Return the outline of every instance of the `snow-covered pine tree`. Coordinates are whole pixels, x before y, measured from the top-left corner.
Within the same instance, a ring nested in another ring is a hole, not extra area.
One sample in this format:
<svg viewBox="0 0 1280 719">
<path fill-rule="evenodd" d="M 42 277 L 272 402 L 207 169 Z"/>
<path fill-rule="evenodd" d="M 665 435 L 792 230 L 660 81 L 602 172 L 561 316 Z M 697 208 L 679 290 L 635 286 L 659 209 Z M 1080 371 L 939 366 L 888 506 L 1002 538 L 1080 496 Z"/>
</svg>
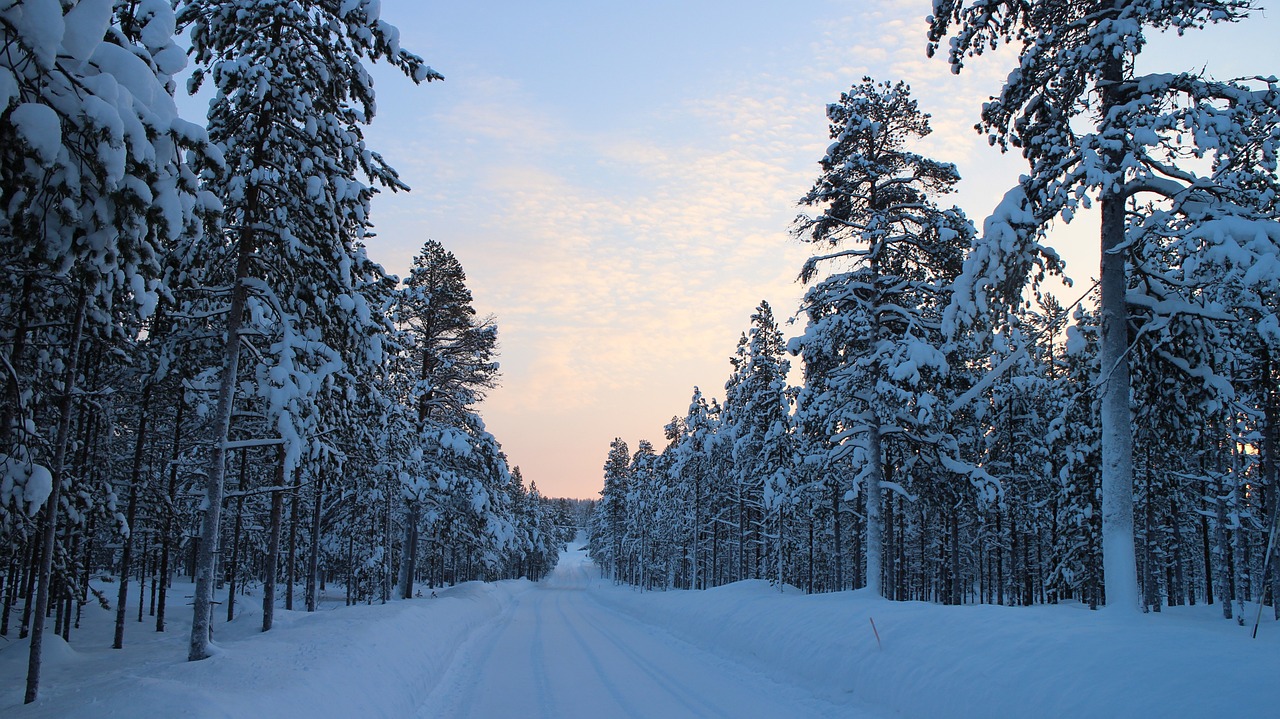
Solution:
<svg viewBox="0 0 1280 719">
<path fill-rule="evenodd" d="M 732 391 L 726 391 L 726 402 L 733 407 L 734 427 L 734 461 L 742 497 L 743 519 L 755 547 L 751 576 L 772 576 L 781 584 L 782 543 L 785 530 L 785 514 L 790 503 L 789 489 L 792 477 L 791 419 L 786 380 L 789 369 L 782 336 L 768 302 L 762 301 L 751 316 L 751 326 L 747 334 L 746 353 Z M 777 575 L 764 566 L 766 555 L 776 559 Z M 774 539 L 772 549 L 767 544 L 770 533 Z"/>
<path fill-rule="evenodd" d="M 677 425 L 679 433 L 672 446 L 663 453 L 669 456 L 669 469 L 673 490 L 673 512 L 683 513 L 679 523 L 684 536 L 675 535 L 672 540 L 683 547 L 683 558 L 688 567 L 687 587 L 694 589 L 707 587 L 703 548 L 707 532 L 704 523 L 708 524 L 711 466 L 710 447 L 714 434 L 708 403 L 699 388 L 695 387 L 686 415 Z"/>
<path fill-rule="evenodd" d="M 38 692 L 42 639 L 58 525 L 59 507 L 67 477 L 71 416 L 85 340 L 127 331 L 114 323 L 126 314 L 145 319 L 156 306 L 160 282 L 159 261 L 168 242 L 198 229 L 195 176 L 184 160 L 184 150 L 203 147 L 204 132 L 177 117 L 170 78 L 186 64 L 174 41 L 174 15 L 169 3 L 157 0 L 117 5 L 107 0 L 27 0 L 0 7 L 0 203 L 0 271 L 5 277 L 0 294 L 0 336 L 7 347 L 4 408 L 0 413 L 0 461 L 10 493 L 0 499 L 8 519 L 46 505 L 26 699 L 33 702 Z M 52 437 L 40 437 L 30 415 L 33 403 L 58 395 Z M 29 351 L 36 341 L 55 349 L 37 362 Z M 61 368 L 47 375 L 40 366 Z"/>
<path fill-rule="evenodd" d="M 820 269 L 834 265 L 836 270 L 809 289 L 804 302 L 809 323 L 803 336 L 793 341 L 792 350 L 807 358 L 813 355 L 833 398 L 811 408 L 829 413 L 828 427 L 838 428 L 832 460 L 856 452 L 867 503 L 867 585 L 875 595 L 883 595 L 882 560 L 881 486 L 884 481 L 885 437 L 901 438 L 933 423 L 947 411 L 932 391 L 949 369 L 938 330 L 948 276 L 958 269 L 957 245 L 972 233 L 972 226 L 960 210 L 938 208 L 932 195 L 948 193 L 960 177 L 953 165 L 929 159 L 907 149 L 909 143 L 930 133 L 929 116 L 919 110 L 906 84 L 876 83 L 867 77 L 828 108 L 832 144 L 821 162 L 822 174 L 800 202 L 821 208 L 821 215 L 799 217 L 793 234 L 830 250 L 809 258 L 800 275 L 805 282 L 818 278 Z"/>
<path fill-rule="evenodd" d="M 751 530 L 753 511 L 759 507 L 758 493 L 753 493 L 748 481 L 752 479 L 752 475 L 744 470 L 745 462 L 739 460 L 740 454 L 737 436 L 743 417 L 739 400 L 746 396 L 745 378 L 749 361 L 748 337 L 745 332 L 740 334 L 733 355 L 730 359 L 732 370 L 725 384 L 725 400 L 721 407 L 721 456 L 729 461 L 723 468 L 726 475 L 725 487 L 733 498 L 724 506 L 734 520 L 726 526 L 732 533 L 733 554 L 728 559 L 733 570 L 730 581 L 739 581 L 749 577 L 748 544 L 748 534 Z"/>
<path fill-rule="evenodd" d="M 945 36 L 953 32 L 946 54 L 954 72 L 959 72 L 968 58 L 1005 43 L 1020 44 L 1018 68 L 1009 75 L 999 96 L 984 104 L 979 129 L 1003 149 L 1019 147 L 1031 166 L 1024 185 L 1033 227 L 1043 229 L 1056 215 L 1070 221 L 1077 210 L 1098 201 L 1101 213 L 1100 352 L 1103 369 L 1101 431 L 1104 560 L 1108 604 L 1134 609 L 1139 605 L 1133 518 L 1133 433 L 1128 351 L 1130 342 L 1126 298 L 1131 256 L 1142 240 L 1128 229 L 1136 221 L 1126 213 L 1126 204 L 1147 197 L 1193 225 L 1220 214 L 1237 215 L 1231 177 L 1238 171 L 1257 177 L 1250 167 L 1274 163 L 1272 128 L 1276 96 L 1270 85 L 1259 92 L 1238 83 L 1212 81 L 1194 73 L 1137 75 L 1134 61 L 1145 45 L 1147 31 L 1175 30 L 1180 34 L 1212 23 L 1240 21 L 1258 6 L 1251 0 L 1187 0 L 1183 2 L 1091 0 L 1087 2 L 938 0 L 929 21 L 929 52 L 934 54 Z M 1183 160 L 1189 154 L 1210 159 L 1211 174 L 1198 173 Z M 1077 119 L 1086 117 L 1093 127 L 1082 125 Z"/>
<path fill-rule="evenodd" d="M 407 361 L 414 374 L 414 383 L 408 401 L 416 412 L 418 432 L 432 432 L 432 425 L 456 425 L 466 417 L 472 407 L 497 380 L 498 366 L 494 359 L 497 343 L 497 329 L 491 317 L 477 317 L 461 262 L 438 241 L 428 240 L 415 258 L 409 276 L 397 298 L 394 315 L 408 345 L 405 350 L 412 356 Z M 417 561 L 418 536 L 422 506 L 429 498 L 431 476 L 410 473 L 409 482 L 403 489 L 407 510 L 399 590 L 402 599 L 411 596 L 410 576 Z"/>
<path fill-rule="evenodd" d="M 630 480 L 630 451 L 625 441 L 616 437 L 611 444 L 603 469 L 604 481 L 600 499 L 593 514 L 593 530 L 591 536 L 591 554 L 609 576 L 619 583 L 625 578 L 623 561 L 624 553 L 623 542 L 627 519 L 627 496 Z"/>
<path fill-rule="evenodd" d="M 209 136 L 226 157 L 226 173 L 210 186 L 224 204 L 226 236 L 221 260 L 234 267 L 212 434 L 205 512 L 189 659 L 209 657 L 209 623 L 215 555 L 218 545 L 228 435 L 246 321 L 269 316 L 280 334 L 272 348 L 277 368 L 272 374 L 269 402 L 290 466 L 303 457 L 307 419 L 315 414 L 302 407 L 341 364 L 337 351 L 325 345 L 324 326 L 366 327 L 374 319 L 354 286 L 355 249 L 369 228 L 369 202 L 375 190 L 360 178 L 394 189 L 404 188 L 392 168 L 365 146 L 360 126 L 374 119 L 374 89 L 364 61 L 385 60 L 417 82 L 441 78 L 416 56 L 400 48 L 398 31 L 379 17 L 379 3 L 369 0 L 342 3 L 262 0 L 186 0 L 178 5 L 178 26 L 189 33 L 196 67 L 188 87 L 194 91 L 210 78 L 216 91 L 209 110 Z"/>
<path fill-rule="evenodd" d="M 633 569 L 629 582 L 645 589 L 652 588 L 654 574 L 658 569 L 656 541 L 656 515 L 659 510 L 659 496 L 660 488 L 656 452 L 650 440 L 640 439 L 629 464 L 626 503 L 626 520 L 624 532 L 623 549 Z"/>
<path fill-rule="evenodd" d="M 674 467 L 680 458 L 679 447 L 687 435 L 683 418 L 674 415 L 663 429 L 667 444 L 659 455 L 656 468 L 659 484 L 657 522 L 661 569 L 664 573 L 663 582 L 664 589 L 688 588 L 690 584 L 690 568 L 692 525 L 693 518 L 691 510 L 695 503 L 692 494 L 692 483 L 679 476 Z"/>
</svg>

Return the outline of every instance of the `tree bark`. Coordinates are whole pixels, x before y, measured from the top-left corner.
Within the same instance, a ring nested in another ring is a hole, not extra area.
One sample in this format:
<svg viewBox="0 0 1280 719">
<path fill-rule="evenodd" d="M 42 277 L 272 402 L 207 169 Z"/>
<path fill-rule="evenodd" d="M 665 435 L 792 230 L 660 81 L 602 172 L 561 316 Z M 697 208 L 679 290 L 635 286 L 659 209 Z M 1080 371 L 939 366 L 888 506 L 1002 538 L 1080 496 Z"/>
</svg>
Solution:
<svg viewBox="0 0 1280 719">
<path fill-rule="evenodd" d="M 226 444 L 229 437 L 240 351 L 240 332 L 248 297 L 248 290 L 245 280 L 250 276 L 250 263 L 254 247 L 252 229 L 246 227 L 240 232 L 237 247 L 237 262 L 222 354 L 222 365 L 216 407 L 212 424 L 212 444 L 207 472 L 205 509 L 202 526 L 200 552 L 197 559 L 193 605 L 193 619 L 188 660 L 197 662 L 210 656 L 211 614 L 216 561 L 220 542 L 220 522 L 226 470 Z M 256 217 L 256 192 L 246 215 Z"/>
<path fill-rule="evenodd" d="M 10 447 L 14 445 L 12 434 L 15 418 L 22 405 L 21 381 L 17 369 L 22 363 L 22 357 L 25 353 L 27 331 L 29 319 L 27 309 L 30 305 L 30 296 L 34 289 L 35 273 L 30 273 L 24 278 L 21 296 L 21 301 L 16 304 L 17 316 L 11 342 L 12 347 L 7 365 L 5 388 L 9 399 L 0 408 L 0 446 Z"/>
<path fill-rule="evenodd" d="M 264 586 L 262 632 L 266 632 L 272 628 L 274 617 L 275 594 L 282 529 L 283 497 L 282 490 L 277 489 L 272 492 L 268 546 L 264 572 Z M 277 487 L 283 486 L 285 478 L 285 448 L 279 447 L 277 455 L 277 463 L 275 483 Z"/>
<path fill-rule="evenodd" d="M 23 639 L 29 636 L 31 625 L 31 614 L 34 607 L 34 599 L 36 592 L 36 582 L 39 575 L 42 541 L 37 541 L 35 536 L 30 543 L 30 554 L 26 573 L 25 588 L 23 596 L 25 600 L 20 622 L 19 639 Z M 40 529 L 38 534 L 42 539 L 44 524 L 47 520 L 47 512 L 41 510 L 37 524 Z"/>
<path fill-rule="evenodd" d="M 42 654 L 42 646 L 46 614 L 49 608 L 51 575 L 57 528 L 59 504 L 71 429 L 70 421 L 81 351 L 81 340 L 87 305 L 86 290 L 80 289 L 72 322 L 68 361 L 63 377 L 62 387 L 63 392 L 59 402 L 59 417 L 54 447 L 51 491 L 46 501 L 46 512 L 30 638 L 28 671 L 24 703 L 33 703 L 38 696 Z"/>
<path fill-rule="evenodd" d="M 300 521 L 299 508 L 301 490 L 300 471 L 295 466 L 292 485 L 292 495 L 290 501 L 290 530 L 288 560 L 286 566 L 286 592 L 285 609 L 293 611 L 294 587 L 296 580 L 296 567 L 297 535 Z"/>
<path fill-rule="evenodd" d="M 840 513 L 840 498 L 839 485 L 833 477 L 831 481 L 831 507 L 833 518 L 833 546 L 835 570 L 835 591 L 841 591 L 845 590 L 844 569 L 844 560 L 842 544 Z"/>
<path fill-rule="evenodd" d="M 169 458 L 169 476 L 165 504 L 165 520 L 161 547 L 159 596 L 156 617 L 156 632 L 165 632 L 167 591 L 171 573 L 170 562 L 173 537 L 179 456 L 180 452 L 181 428 L 186 404 L 183 396 L 184 392 L 181 378 L 179 378 L 172 443 Z"/>
<path fill-rule="evenodd" d="M 120 650 L 123 646 L 129 578 L 131 565 L 137 503 L 142 461 L 148 427 L 149 411 L 152 389 L 151 383 L 147 382 L 142 391 L 137 431 L 132 462 L 126 520 L 128 533 L 124 540 L 119 578 L 118 602 L 113 647 Z M 141 607 L 142 599 L 140 586 L 139 602 Z"/>
<path fill-rule="evenodd" d="M 412 597 L 414 572 L 417 561 L 419 509 L 417 500 L 408 500 L 406 504 L 406 512 L 403 542 L 401 550 L 401 563 L 398 586 L 398 596 L 402 599 L 408 599 Z"/>
<path fill-rule="evenodd" d="M 319 570 L 319 547 L 325 472 L 323 468 L 317 468 L 313 505 L 308 567 L 308 571 L 305 588 L 306 608 L 308 612 L 316 612 L 317 596 L 317 581 Z"/>
<path fill-rule="evenodd" d="M 235 595 L 237 587 L 237 576 L 239 572 L 239 549 L 242 525 L 244 496 L 247 478 L 247 461 L 248 449 L 241 449 L 238 485 L 237 508 L 231 547 L 232 553 L 228 568 L 227 621 L 231 622 L 234 618 Z"/>
<path fill-rule="evenodd" d="M 1217 572 L 1218 588 L 1220 593 L 1223 618 L 1231 619 L 1233 614 L 1231 603 L 1232 592 L 1228 586 L 1231 580 L 1228 553 L 1230 548 L 1228 542 L 1226 499 L 1226 490 L 1220 475 L 1216 483 L 1216 538 L 1218 554 Z"/>
<path fill-rule="evenodd" d="M 868 458 L 868 467 L 865 473 L 866 517 L 866 551 L 867 557 L 866 586 L 875 596 L 884 596 L 882 563 L 883 559 L 883 527 L 881 519 L 881 484 L 883 477 L 883 456 L 878 418 L 873 416 L 867 426 Z"/>
<path fill-rule="evenodd" d="M 1181 520 L 1176 499 L 1171 501 L 1167 517 L 1171 532 L 1173 559 L 1174 580 L 1169 592 L 1171 605 L 1181 605 L 1185 603 L 1188 595 L 1193 596 L 1193 593 L 1187 590 L 1187 585 L 1181 526 Z"/>
<path fill-rule="evenodd" d="M 1280 429 L 1277 425 L 1280 420 L 1280 392 L 1277 392 L 1276 370 L 1269 350 L 1263 347 L 1262 379 L 1264 411 L 1261 450 L 1262 484 L 1269 492 L 1270 501 L 1268 523 L 1273 538 L 1280 519 L 1280 459 L 1276 456 L 1280 448 Z M 1271 554 L 1262 559 L 1269 567 L 1271 582 L 1271 597 L 1275 618 L 1280 621 L 1280 564 L 1280 548 L 1269 542 Z M 1265 588 L 1260 594 L 1265 595 Z M 1263 576 L 1264 583 L 1268 577 Z"/>
<path fill-rule="evenodd" d="M 0 636 L 8 636 L 9 631 L 11 611 L 17 596 L 17 587 L 19 583 L 19 557 L 25 553 L 25 546 L 17 545 L 11 555 L 7 571 L 4 592 L 4 601 L 3 608 L 0 612 Z"/>
<path fill-rule="evenodd" d="M 1126 299 L 1127 289 L 1125 248 L 1124 197 L 1110 187 L 1101 192 L 1101 247 L 1099 308 L 1101 323 L 1100 355 L 1102 371 L 1101 407 L 1102 547 L 1107 606 L 1137 611 L 1140 600 L 1136 564 L 1133 499 L 1133 437 L 1130 392 L 1129 340 Z M 1112 56 L 1105 59 L 1100 84 L 1102 99 L 1101 113 L 1104 117 L 1121 102 L 1118 85 L 1124 78 L 1124 58 Z M 1109 170 L 1119 183 L 1121 150 L 1111 150 L 1105 156 Z"/>
</svg>

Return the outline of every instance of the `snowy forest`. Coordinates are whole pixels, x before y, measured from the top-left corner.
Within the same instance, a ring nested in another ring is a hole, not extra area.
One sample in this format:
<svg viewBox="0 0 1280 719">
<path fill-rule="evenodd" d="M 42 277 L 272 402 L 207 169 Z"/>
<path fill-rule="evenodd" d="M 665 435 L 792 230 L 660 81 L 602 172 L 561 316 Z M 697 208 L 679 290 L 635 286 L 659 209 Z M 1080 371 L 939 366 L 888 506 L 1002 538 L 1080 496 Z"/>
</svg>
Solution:
<svg viewBox="0 0 1280 719">
<path fill-rule="evenodd" d="M 4 373 L 0 426 L 0 635 L 32 636 L 27 701 L 37 696 L 42 632 L 47 628 L 67 639 L 90 601 L 116 611 L 115 647 L 124 644 L 127 624 L 129 582 L 148 587 L 155 631 L 172 630 L 165 593 L 177 572 L 195 579 L 195 594 L 190 659 L 208 656 L 209 622 L 235 617 L 237 592 L 261 584 L 262 630 L 271 629 L 274 607 L 316 609 L 317 586 L 340 581 L 349 604 L 409 596 L 415 580 L 434 585 L 546 574 L 577 523 L 569 500 L 552 501 L 522 479 L 480 417 L 478 405 L 499 379 L 496 320 L 476 315 L 462 266 L 448 249 L 428 239 L 402 281 L 369 259 L 364 248 L 374 192 L 407 190 L 389 164 L 364 142 L 362 128 L 375 114 L 367 62 L 387 62 L 418 83 L 443 78 L 398 43 L 398 31 L 378 17 L 377 2 L 193 2 L 25 0 L 0 4 L 0 207 L 0 352 Z M 207 120 L 178 117 L 174 97 L 189 54 L 188 90 L 214 86 Z M 118 593 L 90 595 L 89 577 L 104 571 L 117 577 Z"/>
<path fill-rule="evenodd" d="M 419 86 L 443 80 L 380 15 L 379 0 L 0 0 L 0 646 L 26 641 L 24 702 L 38 702 L 45 646 L 61 666 L 86 613 L 111 613 L 116 651 L 155 633 L 188 635 L 181 659 L 206 670 L 246 615 L 266 643 L 339 591 L 342 608 L 389 604 L 385 641 L 443 677 L 475 627 L 508 626 L 520 606 L 552 608 L 565 623 L 583 616 L 629 658 L 653 633 L 623 639 L 613 606 L 654 617 L 711 592 L 669 592 L 666 604 L 643 604 L 651 589 L 711 590 L 762 579 L 774 594 L 864 591 L 885 623 L 902 603 L 1112 606 L 1131 615 L 1199 604 L 1242 626 L 1265 606 L 1280 621 L 1275 531 L 1280 518 L 1280 81 L 1267 74 L 1221 81 L 1208 73 L 1136 71 L 1148 34 L 1248 21 L 1254 0 L 1111 1 L 936 0 L 918 39 L 954 72 L 1015 57 L 999 96 L 973 102 L 978 134 L 1026 160 L 1025 173 L 982 220 L 946 201 L 961 179 L 955 164 L 917 152 L 932 122 L 905 78 L 862 78 L 826 107 L 830 142 L 790 232 L 813 253 L 795 272 L 806 290 L 801 308 L 755 307 L 733 353 L 721 397 L 696 389 L 654 442 L 608 446 L 599 501 L 548 498 L 512 464 L 481 416 L 484 398 L 500 384 L 498 318 L 479 313 L 460 260 L 429 237 L 400 276 L 370 259 L 375 195 L 411 189 L 364 137 L 377 107 L 370 66 L 385 65 Z M 1100 215 L 1098 279 L 1067 281 L 1053 231 L 1088 211 Z M 570 591 L 519 600 L 534 582 L 585 592 L 598 571 L 621 591 L 568 611 Z M 440 619 L 418 635 L 397 637 L 409 607 Z M 207 117 L 181 116 L 179 95 L 210 94 Z M 606 643 L 571 624 L 557 651 Z M 315 715 L 381 714 L 357 703 L 325 706 Z M 723 598 L 689 625 L 706 632 L 733 596 Z M 685 712 L 709 714 L 695 690 L 683 690 Z M 396 673 L 352 670 L 360 682 Z"/>
<path fill-rule="evenodd" d="M 1222 616 L 1244 622 L 1244 602 L 1267 602 L 1280 618 L 1280 574 L 1274 571 L 1280 411 L 1280 273 L 1276 154 L 1280 140 L 1280 96 L 1274 76 L 1219 82 L 1206 75 L 1133 73 L 1146 32 L 1241 20 L 1250 2 L 1009 4 L 936 1 L 928 33 L 930 54 L 943 55 L 956 73 L 1006 42 L 1021 50 L 1000 95 L 982 105 L 979 129 L 997 148 L 1022 154 L 1028 169 L 980 227 L 945 197 L 960 178 L 954 165 L 912 151 L 930 131 L 930 117 L 903 82 L 861 81 L 827 107 L 831 141 L 792 233 L 815 252 L 797 273 L 808 287 L 792 341 L 767 301 L 757 306 L 733 353 L 722 400 L 698 390 L 662 431 L 665 444 L 612 442 L 604 466 L 604 488 L 592 524 L 592 554 L 615 580 L 647 587 L 705 588 L 753 578 L 821 593 L 861 588 L 890 599 L 1023 605 L 1071 600 L 1158 612 L 1166 606 L 1220 603 Z M 1050 292 L 1064 265 L 1048 242 L 1052 227 L 1093 206 L 1100 214 L 1101 279 Z"/>
</svg>

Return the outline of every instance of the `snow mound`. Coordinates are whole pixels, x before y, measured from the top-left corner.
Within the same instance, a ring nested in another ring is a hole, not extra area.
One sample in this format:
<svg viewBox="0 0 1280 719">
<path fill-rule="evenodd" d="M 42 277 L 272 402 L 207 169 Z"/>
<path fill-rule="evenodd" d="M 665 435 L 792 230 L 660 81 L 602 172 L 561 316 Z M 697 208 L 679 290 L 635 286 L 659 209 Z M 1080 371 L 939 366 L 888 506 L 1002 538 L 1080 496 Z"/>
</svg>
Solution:
<svg viewBox="0 0 1280 719">
<path fill-rule="evenodd" d="M 1095 613 L 1077 604 L 1020 608 L 984 605 L 947 607 L 917 602 L 888 602 L 860 591 L 806 596 L 793 589 L 782 593 L 762 582 L 743 582 L 703 592 L 600 592 L 600 598 L 610 606 L 641 621 L 665 627 L 674 635 L 790 684 L 801 685 L 834 704 L 851 699 L 909 717 L 960 717 L 1217 716 L 1229 708 L 1240 715 L 1269 715 L 1280 702 L 1280 624 L 1268 620 L 1254 641 L 1247 630 L 1221 619 L 1219 607 L 1169 607 L 1162 614 L 1131 615 L 1103 610 Z"/>
</svg>

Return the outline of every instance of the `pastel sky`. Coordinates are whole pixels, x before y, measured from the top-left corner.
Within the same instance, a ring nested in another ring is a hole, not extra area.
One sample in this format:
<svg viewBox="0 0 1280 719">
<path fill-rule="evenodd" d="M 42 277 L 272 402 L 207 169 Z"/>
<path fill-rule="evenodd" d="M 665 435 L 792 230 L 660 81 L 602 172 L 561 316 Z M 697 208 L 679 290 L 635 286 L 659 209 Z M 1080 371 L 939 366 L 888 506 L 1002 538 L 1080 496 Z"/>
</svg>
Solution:
<svg viewBox="0 0 1280 719">
<path fill-rule="evenodd" d="M 1019 158 L 1001 156 L 972 130 L 981 105 L 1012 66 L 1009 54 L 981 58 L 955 77 L 943 60 L 925 58 L 925 18 L 931 3 L 865 0 L 577 2 L 431 2 L 383 0 L 383 17 L 401 29 L 403 43 L 447 78 L 422 88 L 378 70 L 378 113 L 368 141 L 396 167 L 414 191 L 374 201 L 378 237 L 369 243 L 370 254 L 390 272 L 403 275 L 425 239 L 439 240 L 463 262 L 479 312 L 496 314 L 501 340 L 502 382 L 480 409 L 513 463 L 548 496 L 596 497 L 610 440 L 648 438 L 661 449 L 663 424 L 686 411 L 694 385 L 721 397 L 735 343 L 758 302 L 767 298 L 781 321 L 793 316 L 804 288 L 793 282 L 807 251 L 787 233 L 828 143 L 824 107 L 863 76 L 909 82 L 923 110 L 933 114 L 934 135 L 918 150 L 957 164 L 965 180 L 954 200 L 979 223 L 1023 167 Z M 1280 24 L 1261 17 L 1243 26 L 1156 43 L 1143 62 L 1170 72 L 1208 67 L 1219 78 L 1280 72 L 1276 45 Z M 1084 217 L 1056 240 L 1081 288 L 1096 271 L 1096 236 Z"/>
</svg>

